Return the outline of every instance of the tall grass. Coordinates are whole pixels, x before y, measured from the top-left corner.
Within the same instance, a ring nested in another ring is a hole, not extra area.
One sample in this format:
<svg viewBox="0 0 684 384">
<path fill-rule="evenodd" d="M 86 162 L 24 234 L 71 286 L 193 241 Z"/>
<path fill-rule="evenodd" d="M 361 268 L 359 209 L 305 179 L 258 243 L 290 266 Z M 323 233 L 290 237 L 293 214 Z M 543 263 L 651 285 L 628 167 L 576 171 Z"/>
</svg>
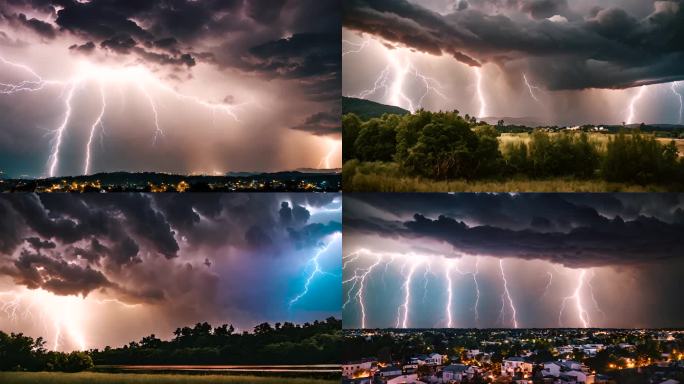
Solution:
<svg viewBox="0 0 684 384">
<path fill-rule="evenodd" d="M 416 177 L 399 176 L 373 172 L 365 173 L 357 172 L 352 176 L 346 175 L 343 187 L 345 192 L 485 192 L 663 192 L 668 190 L 662 186 L 648 185 L 637 185 L 609 182 L 598 180 L 580 180 L 569 178 L 557 178 L 542 180 L 519 179 L 497 180 L 482 180 L 472 181 L 458 180 L 438 181 Z"/>
<path fill-rule="evenodd" d="M 87 372 L 75 373 L 31 372 L 0 372 L 0 383 L 5 384 L 131 384 L 204 384 L 212 383 L 221 384 L 327 384 L 338 383 L 340 380 L 331 380 L 300 378 L 285 378 L 271 377 L 212 375 L 186 375 L 164 374 L 112 374 Z"/>
</svg>

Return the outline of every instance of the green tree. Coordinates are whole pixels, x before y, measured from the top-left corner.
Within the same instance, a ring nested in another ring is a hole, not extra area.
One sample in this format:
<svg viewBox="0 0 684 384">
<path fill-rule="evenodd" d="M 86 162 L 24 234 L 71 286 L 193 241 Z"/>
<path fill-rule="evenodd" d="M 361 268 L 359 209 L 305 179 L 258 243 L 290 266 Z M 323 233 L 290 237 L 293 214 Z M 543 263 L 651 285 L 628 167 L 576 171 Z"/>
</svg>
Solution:
<svg viewBox="0 0 684 384">
<path fill-rule="evenodd" d="M 361 119 L 356 115 L 352 113 L 348 113 L 342 116 L 342 136 L 343 144 L 342 153 L 344 162 L 355 157 L 354 144 L 360 132 L 362 123 Z"/>
</svg>

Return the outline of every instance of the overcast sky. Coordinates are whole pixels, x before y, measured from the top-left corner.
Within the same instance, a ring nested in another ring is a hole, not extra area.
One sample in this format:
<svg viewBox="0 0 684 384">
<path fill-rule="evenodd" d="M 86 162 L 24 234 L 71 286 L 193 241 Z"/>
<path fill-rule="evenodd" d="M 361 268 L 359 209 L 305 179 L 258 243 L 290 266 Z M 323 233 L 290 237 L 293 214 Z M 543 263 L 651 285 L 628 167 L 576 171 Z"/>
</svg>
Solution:
<svg viewBox="0 0 684 384">
<path fill-rule="evenodd" d="M 0 170 L 7 176 L 69 175 L 118 170 L 134 171 L 149 170 L 182 173 L 222 173 L 228 171 L 271 171 L 308 167 L 337 167 L 341 162 L 339 133 L 340 59 L 340 2 L 322 0 L 212 0 L 208 1 L 48 0 L 13 0 L 0 3 Z"/>
<path fill-rule="evenodd" d="M 684 264 L 684 194 L 398 194 L 394 195 L 356 194 L 345 197 L 344 210 L 344 327 L 360 328 L 365 310 L 365 327 L 444 327 L 450 324 L 454 327 L 681 327 L 684 314 L 679 306 L 673 306 L 684 286 L 680 275 Z"/>
<path fill-rule="evenodd" d="M 123 345 L 152 333 L 168 339 L 176 328 L 204 321 L 217 325 L 228 323 L 241 330 L 249 330 L 260 322 L 304 322 L 340 316 L 341 281 L 341 194 L 193 194 L 153 195 L 122 193 L 107 195 L 55 195 L 13 194 L 0 197 L 0 330 L 23 333 L 46 339 L 49 347 L 64 350 Z"/>
<path fill-rule="evenodd" d="M 480 117 L 529 117 L 528 121 L 550 124 L 609 123 L 682 123 L 681 96 L 684 92 L 684 85 L 676 82 L 684 78 L 684 53 L 683 38 L 684 12 L 681 1 L 599 0 L 350 0 L 343 3 L 343 95 L 361 97 L 410 109 L 449 110 L 455 109 Z"/>
</svg>

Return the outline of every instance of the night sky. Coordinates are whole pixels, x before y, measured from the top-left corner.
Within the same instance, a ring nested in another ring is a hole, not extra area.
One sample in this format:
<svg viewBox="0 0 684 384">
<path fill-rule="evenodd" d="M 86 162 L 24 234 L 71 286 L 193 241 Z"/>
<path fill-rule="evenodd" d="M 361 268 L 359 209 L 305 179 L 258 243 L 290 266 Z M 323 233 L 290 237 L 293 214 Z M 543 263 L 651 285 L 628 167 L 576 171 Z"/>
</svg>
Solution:
<svg viewBox="0 0 684 384">
<path fill-rule="evenodd" d="M 344 196 L 344 327 L 377 327 L 681 327 L 684 311 L 677 303 L 684 286 L 680 275 L 684 264 L 684 194 L 357 194 Z"/>
<path fill-rule="evenodd" d="M 216 326 L 227 322 L 242 331 L 262 322 L 304 322 L 340 316 L 341 296 L 341 194 L 183 194 L 153 195 L 120 193 L 107 195 L 5 195 L 0 198 L 0 330 L 18 332 L 46 339 L 48 348 L 62 350 L 119 346 L 153 333 L 167 339 L 176 328 L 206 320 Z"/>
<path fill-rule="evenodd" d="M 178 173 L 221 174 L 228 171 L 275 171 L 309 167 L 328 168 L 341 166 L 339 119 L 341 77 L 340 48 L 340 5 L 335 0 L 216 0 L 202 1 L 180 0 L 148 1 L 126 0 L 13 0 L 0 2 L 0 171 L 7 177 L 32 177 L 70 175 L 108 171 L 158 171 Z"/>
<path fill-rule="evenodd" d="M 598 0 L 351 0 L 343 4 L 343 94 L 372 100 L 413 110 L 422 107 L 429 110 L 457 110 L 478 117 L 522 117 L 526 121 L 548 124 L 682 123 L 682 102 L 684 70 L 684 10 L 682 1 Z"/>
</svg>

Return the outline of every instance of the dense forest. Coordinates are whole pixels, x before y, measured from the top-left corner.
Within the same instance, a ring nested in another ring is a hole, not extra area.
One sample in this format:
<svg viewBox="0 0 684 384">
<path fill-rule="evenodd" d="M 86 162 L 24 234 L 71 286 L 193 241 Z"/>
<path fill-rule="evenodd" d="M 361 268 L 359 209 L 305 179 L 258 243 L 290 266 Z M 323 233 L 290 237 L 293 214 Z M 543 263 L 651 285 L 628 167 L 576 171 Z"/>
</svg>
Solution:
<svg viewBox="0 0 684 384">
<path fill-rule="evenodd" d="M 678 150 L 674 141 L 661 142 L 655 136 L 636 129 L 623 130 L 619 133 L 600 135 L 608 139 L 599 141 L 586 132 L 551 132 L 535 129 L 523 141 L 499 141 L 501 133 L 496 126 L 489 125 L 467 115 L 461 116 L 458 111 L 446 112 L 432 112 L 420 110 L 413 114 L 403 115 L 385 114 L 381 117 L 363 120 L 351 112 L 343 116 L 343 175 L 345 188 L 354 184 L 352 179 L 360 166 L 374 163 L 377 173 L 383 173 L 383 164 L 391 164 L 403 175 L 438 180 L 460 179 L 469 180 L 522 177 L 530 179 L 542 179 L 562 177 L 578 179 L 596 179 L 621 183 L 679 185 L 684 179 L 684 159 L 678 158 Z"/>
<path fill-rule="evenodd" d="M 144 337 L 138 342 L 132 342 L 125 346 L 118 348 L 107 347 L 102 350 L 95 349 L 85 352 L 76 352 L 66 353 L 46 351 L 44 347 L 45 341 L 41 338 L 35 339 L 19 334 L 7 334 L 0 332 L 0 370 L 43 371 L 60 371 L 73 372 L 88 369 L 94 365 L 145 364 L 308 364 L 339 363 L 342 347 L 342 321 L 332 317 L 322 321 L 297 325 L 289 322 L 273 324 L 263 323 L 256 326 L 252 332 L 236 333 L 232 325 L 224 325 L 213 327 L 207 323 L 199 323 L 192 327 L 177 328 L 173 338 L 165 342 L 154 335 Z"/>
</svg>

